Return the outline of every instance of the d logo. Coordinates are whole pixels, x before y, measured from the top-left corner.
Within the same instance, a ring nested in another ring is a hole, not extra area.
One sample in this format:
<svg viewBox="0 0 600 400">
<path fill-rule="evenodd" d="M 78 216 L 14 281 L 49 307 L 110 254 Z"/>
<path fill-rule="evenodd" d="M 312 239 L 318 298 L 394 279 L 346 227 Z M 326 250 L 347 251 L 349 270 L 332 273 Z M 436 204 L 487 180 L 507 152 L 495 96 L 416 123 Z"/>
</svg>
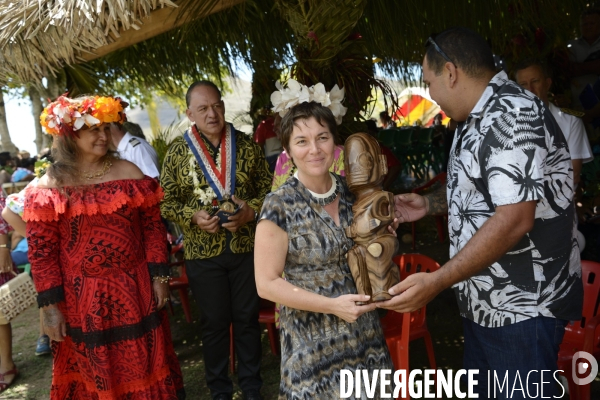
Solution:
<svg viewBox="0 0 600 400">
<path fill-rule="evenodd" d="M 592 382 L 598 373 L 598 364 L 594 357 L 589 353 L 582 351 L 578 351 L 580 352 L 575 353 L 572 359 L 572 377 L 575 384 L 580 385 L 586 385 Z M 577 374 L 582 375 L 587 375 L 581 378 L 579 378 Z"/>
</svg>

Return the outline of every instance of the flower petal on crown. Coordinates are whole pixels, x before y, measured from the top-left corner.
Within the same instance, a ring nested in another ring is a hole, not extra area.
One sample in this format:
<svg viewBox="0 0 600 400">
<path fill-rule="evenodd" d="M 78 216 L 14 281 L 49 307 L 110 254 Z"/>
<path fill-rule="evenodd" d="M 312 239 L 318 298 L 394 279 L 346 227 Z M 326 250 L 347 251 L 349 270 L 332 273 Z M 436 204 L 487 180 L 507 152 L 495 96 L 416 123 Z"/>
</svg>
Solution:
<svg viewBox="0 0 600 400">
<path fill-rule="evenodd" d="M 75 130 L 79 130 L 85 123 L 85 119 L 83 117 L 79 117 L 75 119 L 74 125 L 73 125 Z"/>
<path fill-rule="evenodd" d="M 101 121 L 93 116 L 89 114 L 86 114 L 82 117 L 85 119 L 85 123 L 90 127 L 100 123 Z"/>
<path fill-rule="evenodd" d="M 330 105 L 331 103 L 330 99 L 324 85 L 321 83 L 317 83 L 317 84 L 312 87 L 311 86 L 312 92 L 312 98 L 311 100 L 321 104 L 321 105 L 326 107 Z"/>
<path fill-rule="evenodd" d="M 311 101 L 310 97 L 310 93 L 308 87 L 302 85 L 301 89 L 298 95 L 298 103 L 302 103 Z"/>
<path fill-rule="evenodd" d="M 336 83 L 329 93 L 329 97 L 332 103 L 335 102 L 342 102 L 344 98 L 345 92 L 345 88 L 340 89 Z"/>
<path fill-rule="evenodd" d="M 299 92 L 301 89 L 302 85 L 300 83 L 293 79 L 289 79 L 288 82 L 287 86 L 289 91 L 295 92 Z"/>
</svg>

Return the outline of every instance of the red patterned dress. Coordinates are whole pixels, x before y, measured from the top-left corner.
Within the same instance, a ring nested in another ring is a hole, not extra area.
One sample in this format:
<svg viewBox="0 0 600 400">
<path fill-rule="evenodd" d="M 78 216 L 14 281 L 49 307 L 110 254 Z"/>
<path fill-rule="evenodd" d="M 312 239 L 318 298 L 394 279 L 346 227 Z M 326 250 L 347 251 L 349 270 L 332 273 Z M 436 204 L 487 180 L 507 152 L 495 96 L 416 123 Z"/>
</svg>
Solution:
<svg viewBox="0 0 600 400">
<path fill-rule="evenodd" d="M 83 399 L 172 400 L 185 398 L 181 371 L 172 344 L 166 310 L 157 311 L 153 293 L 151 276 L 168 273 L 165 228 L 161 221 L 158 204 L 164 194 L 155 180 L 147 177 L 141 180 L 118 180 L 77 188 L 65 188 L 63 194 L 57 189 L 31 187 L 26 194 L 24 217 L 26 221 L 30 260 L 40 307 L 57 303 L 67 322 L 67 336 L 64 342 L 52 342 L 54 361 L 51 399 Z"/>
</svg>

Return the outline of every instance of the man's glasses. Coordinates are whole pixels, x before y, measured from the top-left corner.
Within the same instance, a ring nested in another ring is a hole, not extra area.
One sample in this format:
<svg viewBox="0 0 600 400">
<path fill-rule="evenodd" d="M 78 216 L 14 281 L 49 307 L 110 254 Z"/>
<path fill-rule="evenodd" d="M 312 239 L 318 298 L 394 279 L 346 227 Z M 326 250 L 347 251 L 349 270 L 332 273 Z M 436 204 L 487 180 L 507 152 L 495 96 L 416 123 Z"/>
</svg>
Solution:
<svg viewBox="0 0 600 400">
<path fill-rule="evenodd" d="M 435 49 L 446 61 L 451 63 L 451 64 L 455 65 L 454 63 L 448 56 L 439 46 L 434 40 L 432 37 L 429 37 L 426 42 L 425 47 L 427 47 L 431 44 L 433 45 Z"/>
</svg>

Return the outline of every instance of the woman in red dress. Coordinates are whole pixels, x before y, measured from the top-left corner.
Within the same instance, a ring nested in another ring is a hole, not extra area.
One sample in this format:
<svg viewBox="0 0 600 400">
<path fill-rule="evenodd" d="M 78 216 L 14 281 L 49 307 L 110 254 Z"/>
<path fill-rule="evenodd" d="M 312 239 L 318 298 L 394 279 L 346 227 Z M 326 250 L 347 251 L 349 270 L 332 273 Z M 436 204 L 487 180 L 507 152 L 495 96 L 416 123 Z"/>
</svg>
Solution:
<svg viewBox="0 0 600 400">
<path fill-rule="evenodd" d="M 171 341 L 168 319 L 164 307 L 169 298 L 166 235 L 158 207 L 163 193 L 156 180 L 144 176 L 136 166 L 119 158 L 111 148 L 110 123 L 122 123 L 125 119 L 123 108 L 127 105 L 118 98 L 96 96 L 72 99 L 62 96 L 43 110 L 41 121 L 47 132 L 54 135 L 53 154 L 55 162 L 36 186 L 27 190 L 23 217 L 27 222 L 27 233 L 33 278 L 38 292 L 38 304 L 43 309 L 45 330 L 52 340 L 54 360 L 51 399 L 83 399 L 172 400 L 185 398 L 181 372 Z"/>
</svg>

